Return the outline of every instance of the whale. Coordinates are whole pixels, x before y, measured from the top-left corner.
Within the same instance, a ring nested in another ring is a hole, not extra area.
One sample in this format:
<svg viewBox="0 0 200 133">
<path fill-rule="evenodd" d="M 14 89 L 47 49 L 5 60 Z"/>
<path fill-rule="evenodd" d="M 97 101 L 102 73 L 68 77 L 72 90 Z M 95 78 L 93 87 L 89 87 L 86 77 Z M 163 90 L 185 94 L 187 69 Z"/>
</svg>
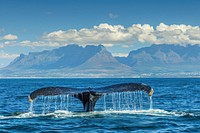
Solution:
<svg viewBox="0 0 200 133">
<path fill-rule="evenodd" d="M 120 83 L 122 84 L 117 84 L 103 87 L 97 88 L 87 88 L 83 89 L 68 87 L 46 87 L 38 89 L 30 93 L 29 97 L 28 95 L 28 100 L 29 102 L 33 102 L 33 100 L 40 96 L 47 96 L 64 95 L 68 95 L 74 97 L 78 99 L 82 102 L 84 110 L 87 112 L 94 111 L 95 105 L 98 99 L 102 96 L 110 93 L 121 92 L 128 92 L 139 91 L 143 91 L 149 95 L 150 96 L 152 96 L 154 92 L 154 89 L 147 85 L 142 83 Z"/>
</svg>

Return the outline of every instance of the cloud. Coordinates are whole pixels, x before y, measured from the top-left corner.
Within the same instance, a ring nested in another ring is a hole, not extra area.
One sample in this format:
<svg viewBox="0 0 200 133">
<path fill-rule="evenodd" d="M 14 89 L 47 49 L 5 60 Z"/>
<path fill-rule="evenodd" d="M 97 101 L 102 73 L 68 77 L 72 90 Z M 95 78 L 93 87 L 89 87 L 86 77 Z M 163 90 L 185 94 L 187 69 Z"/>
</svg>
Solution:
<svg viewBox="0 0 200 133">
<path fill-rule="evenodd" d="M 34 41 L 24 40 L 26 41 L 22 41 L 18 43 L 22 46 L 35 47 L 40 47 L 43 46 L 41 47 L 46 46 L 53 47 L 66 45 L 66 44 L 53 41 Z"/>
<path fill-rule="evenodd" d="M 128 53 L 113 53 L 112 55 L 116 57 L 127 57 L 128 55 Z"/>
<path fill-rule="evenodd" d="M 12 54 L 6 53 L 2 51 L 0 51 L 0 58 L 5 59 L 13 59 L 17 57 L 18 56 L 20 55 L 16 54 Z"/>
<path fill-rule="evenodd" d="M 6 66 L 14 59 L 20 55 L 16 54 L 7 53 L 1 50 L 0 53 L 0 68 L 2 68 Z"/>
<path fill-rule="evenodd" d="M 112 47 L 113 45 L 114 44 L 109 44 L 103 43 L 102 45 L 106 47 Z"/>
<path fill-rule="evenodd" d="M 118 15 L 111 13 L 109 13 L 109 17 L 112 19 L 114 19 L 118 18 Z"/>
<path fill-rule="evenodd" d="M 18 39 L 18 36 L 11 34 L 7 34 L 7 35 L 0 37 L 0 40 L 11 40 L 9 41 L 14 40 Z"/>
<path fill-rule="evenodd" d="M 93 26 L 93 28 L 83 28 L 79 30 L 75 29 L 65 30 L 67 31 L 61 30 L 52 32 L 47 34 L 43 36 L 44 40 L 51 42 L 55 42 L 69 44 L 75 43 L 83 45 L 90 44 L 105 44 L 105 46 L 109 46 L 110 47 L 116 45 L 124 45 L 127 47 L 134 44 L 140 42 L 138 43 L 160 44 L 178 44 L 182 45 L 193 44 L 200 44 L 200 30 L 199 26 L 184 25 L 184 24 L 177 25 L 175 24 L 171 25 L 167 25 L 161 22 L 158 26 L 154 27 L 148 24 L 133 24 L 132 26 L 128 27 L 127 28 L 122 25 L 110 25 L 106 23 L 104 23 L 97 26 Z"/>
<path fill-rule="evenodd" d="M 134 24 L 128 27 L 121 25 L 110 25 L 106 23 L 103 23 L 96 26 L 89 28 L 76 29 L 62 30 L 55 31 L 44 34 L 39 41 L 32 41 L 26 40 L 19 42 L 15 40 L 19 37 L 15 35 L 10 34 L 0 37 L 0 39 L 4 41 L 0 47 L 4 47 L 10 45 L 16 45 L 34 47 L 57 47 L 66 45 L 71 44 L 78 44 L 84 46 L 89 44 L 96 45 L 102 44 L 106 47 L 120 46 L 124 48 L 128 48 L 135 44 L 172 44 L 176 44 L 184 46 L 189 44 L 193 45 L 196 44 L 200 44 L 200 30 L 199 26 L 194 26 L 182 24 L 179 25 L 175 24 L 169 25 L 162 23 L 154 27 L 148 24 Z"/>
<path fill-rule="evenodd" d="M 100 24 L 99 26 L 95 26 L 92 28 L 91 29 L 85 28 L 79 29 L 81 30 L 72 29 L 65 31 L 61 30 L 52 32 L 47 34 L 43 37 L 45 40 L 63 43 L 64 41 L 66 44 L 70 44 L 75 43 L 84 45 L 85 44 L 117 44 L 123 43 L 128 41 L 126 40 L 132 40 L 132 35 L 126 31 L 126 29 L 121 25 L 114 25 L 114 26 L 107 24 Z"/>
<path fill-rule="evenodd" d="M 5 41 L 4 44 L 7 45 L 14 45 L 18 42 L 14 41 Z"/>
</svg>

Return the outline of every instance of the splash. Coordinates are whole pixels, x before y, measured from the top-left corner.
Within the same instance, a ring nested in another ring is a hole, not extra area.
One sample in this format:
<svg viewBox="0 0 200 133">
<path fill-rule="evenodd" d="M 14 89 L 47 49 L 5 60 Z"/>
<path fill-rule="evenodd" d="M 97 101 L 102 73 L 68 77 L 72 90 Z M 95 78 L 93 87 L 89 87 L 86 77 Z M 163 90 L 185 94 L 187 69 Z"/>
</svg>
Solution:
<svg viewBox="0 0 200 133">
<path fill-rule="evenodd" d="M 119 111 L 115 110 L 97 111 L 91 112 L 72 112 L 64 110 L 57 110 L 53 112 L 44 114 L 34 114 L 30 112 L 24 113 L 18 115 L 6 116 L 1 116 L 0 114 L 0 120 L 3 119 L 20 119 L 37 118 L 43 117 L 48 118 L 64 118 L 62 119 L 73 117 L 90 117 L 94 118 L 96 116 L 103 115 L 101 116 L 108 117 L 106 116 L 113 117 L 111 116 L 116 117 L 116 115 L 124 114 L 131 115 L 142 115 L 149 116 L 166 117 L 182 117 L 186 116 L 195 117 L 199 117 L 200 115 L 195 113 L 188 112 L 174 111 L 169 111 L 158 109 L 154 109 L 150 110 L 151 109 L 147 110 L 123 110 Z"/>
<path fill-rule="evenodd" d="M 33 102 L 30 102 L 30 105 L 29 112 L 33 113 Z"/>
<path fill-rule="evenodd" d="M 104 111 L 109 110 L 114 110 L 118 111 L 125 110 L 136 110 L 149 109 L 149 101 L 148 97 L 150 97 L 145 93 L 141 91 L 137 91 L 135 92 L 118 92 L 109 94 L 105 94 L 102 99 L 101 97 L 99 100 L 96 104 L 95 108 L 97 108 L 94 110 L 98 110 L 100 111 L 102 110 L 101 107 L 103 103 L 103 109 Z"/>
<path fill-rule="evenodd" d="M 153 108 L 153 103 L 152 96 L 149 97 L 150 101 L 150 110 L 154 109 Z"/>
<path fill-rule="evenodd" d="M 82 111 L 82 106 L 81 102 L 77 99 L 68 95 L 58 95 L 56 96 L 43 96 L 39 97 L 34 100 L 33 105 L 30 104 L 30 108 L 33 108 L 30 110 L 34 110 L 34 113 L 38 114 L 42 113 L 40 114 L 47 114 L 53 112 L 57 110 L 74 111 Z"/>
<path fill-rule="evenodd" d="M 116 111 L 131 110 L 144 110 L 152 109 L 152 97 L 149 98 L 149 97 L 145 92 L 141 91 L 135 91 L 133 92 L 119 92 L 104 94 L 97 102 L 95 108 L 96 111 L 107 111 L 112 110 Z M 53 112 L 57 110 L 62 110 L 74 112 L 80 112 L 84 111 L 81 102 L 76 98 L 69 95 L 59 95 L 55 96 L 42 96 L 37 98 L 30 104 L 30 108 L 29 111 L 32 112 L 39 114 L 41 113 L 43 114 L 47 114 Z"/>
</svg>

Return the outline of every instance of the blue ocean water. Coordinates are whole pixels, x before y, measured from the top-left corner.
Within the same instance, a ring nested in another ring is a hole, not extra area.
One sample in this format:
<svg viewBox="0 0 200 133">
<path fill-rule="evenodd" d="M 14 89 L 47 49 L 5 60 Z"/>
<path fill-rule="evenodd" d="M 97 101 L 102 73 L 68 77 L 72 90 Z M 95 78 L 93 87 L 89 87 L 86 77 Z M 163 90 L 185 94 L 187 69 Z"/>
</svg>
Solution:
<svg viewBox="0 0 200 133">
<path fill-rule="evenodd" d="M 191 78 L 193 79 L 160 79 L 156 78 L 144 79 L 109 78 L 103 79 L 64 79 L 58 78 L 44 79 L 41 78 L 37 79 L 0 79 L 0 132 L 21 132 L 36 132 L 40 133 L 51 132 L 123 132 L 200 132 L 200 79 Z M 84 112 L 81 102 L 76 100 L 72 101 L 61 100 L 55 104 L 55 100 L 44 102 L 50 98 L 41 98 L 34 102 L 32 108 L 26 97 L 33 91 L 39 88 L 50 86 L 58 86 L 83 88 L 94 87 L 101 87 L 114 84 L 123 83 L 128 83 L 126 82 L 144 83 L 154 88 L 154 93 L 152 99 L 152 109 L 150 109 L 150 99 L 144 94 L 139 94 L 142 98 L 142 102 L 139 97 L 139 104 L 134 110 L 134 106 L 123 105 L 121 103 L 118 108 L 116 107 L 110 109 L 106 107 L 105 109 L 104 97 L 100 98 L 94 112 Z M 38 101 L 42 104 L 37 104 Z M 74 111 L 73 108 L 77 108 Z"/>
</svg>

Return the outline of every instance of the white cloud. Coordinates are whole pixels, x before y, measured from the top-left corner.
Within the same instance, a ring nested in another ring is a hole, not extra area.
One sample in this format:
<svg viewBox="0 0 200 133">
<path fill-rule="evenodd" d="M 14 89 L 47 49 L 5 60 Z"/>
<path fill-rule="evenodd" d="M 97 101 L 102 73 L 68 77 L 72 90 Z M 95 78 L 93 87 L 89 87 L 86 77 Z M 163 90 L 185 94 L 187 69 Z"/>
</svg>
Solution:
<svg viewBox="0 0 200 133">
<path fill-rule="evenodd" d="M 171 25 L 167 25 L 161 22 L 158 26 L 154 27 L 148 24 L 134 24 L 131 26 L 126 28 L 122 25 L 111 25 L 104 23 L 89 29 L 87 28 L 79 29 L 81 30 L 72 29 L 65 31 L 61 30 L 52 32 L 45 35 L 44 38 L 45 39 L 51 42 L 56 42 L 68 44 L 75 43 L 84 45 L 87 44 L 104 44 L 109 47 L 117 44 L 118 45 L 127 45 L 125 46 L 131 45 L 137 42 L 143 43 L 156 44 L 178 44 L 182 45 L 193 44 L 200 44 L 200 30 L 199 26 L 183 25 L 185 24 L 175 25 L 176 24 Z"/>
<path fill-rule="evenodd" d="M 34 48 L 35 47 L 46 47 L 44 46 L 52 47 L 56 47 L 65 45 L 65 44 L 57 42 L 51 41 L 53 42 L 49 41 L 33 41 L 33 42 L 28 40 L 24 40 L 26 41 L 22 41 L 18 43 L 22 46 L 26 46 Z"/>
<path fill-rule="evenodd" d="M 17 43 L 16 41 L 5 41 L 4 44 L 7 45 L 13 45 Z"/>
<path fill-rule="evenodd" d="M 128 53 L 113 53 L 112 55 L 116 57 L 127 57 L 128 55 Z"/>
<path fill-rule="evenodd" d="M 0 53 L 0 58 L 7 59 L 13 59 L 17 57 L 18 56 L 20 56 L 16 54 L 12 54 L 6 53 L 2 51 Z"/>
<path fill-rule="evenodd" d="M 200 44 L 200 30 L 199 26 L 183 25 L 184 24 L 178 25 L 166 25 L 162 23 L 160 25 L 156 27 L 156 32 L 154 34 L 157 38 L 157 40 L 153 43 L 160 44 L 164 43 L 173 44 L 178 44 L 182 45 L 191 44 Z"/>
<path fill-rule="evenodd" d="M 112 19 L 114 19 L 118 18 L 118 15 L 111 13 L 109 13 L 109 17 Z"/>
<path fill-rule="evenodd" d="M 0 43 L 0 48 L 5 48 L 7 46 L 13 46 L 17 44 L 17 41 L 4 41 Z"/>
<path fill-rule="evenodd" d="M 20 42 L 20 44 L 26 46 L 26 45 L 30 45 L 31 43 L 31 41 L 27 40 Z"/>
<path fill-rule="evenodd" d="M 19 38 L 15 35 L 11 34 L 7 34 L 7 35 L 0 37 L 0 40 L 15 40 Z"/>
<path fill-rule="evenodd" d="M 123 48 L 130 48 L 130 45 L 125 45 L 127 44 L 120 46 Z"/>
<path fill-rule="evenodd" d="M 61 30 L 50 32 L 43 35 L 41 40 L 37 41 L 33 41 L 26 40 L 19 42 L 15 42 L 11 39 L 17 39 L 17 36 L 10 34 L 3 37 L 5 39 L 9 39 L 11 40 L 5 40 L 4 45 L 8 44 L 13 45 L 13 43 L 18 44 L 22 46 L 41 47 L 47 46 L 52 47 L 56 47 L 71 44 L 78 44 L 84 46 L 89 44 L 96 45 L 102 44 L 107 47 L 111 47 L 115 45 L 128 48 L 133 45 L 136 44 L 177 44 L 181 45 L 194 44 L 200 44 L 200 30 L 199 26 L 184 25 L 184 24 L 177 25 L 175 24 L 169 25 L 162 23 L 154 27 L 148 24 L 133 24 L 132 26 L 126 27 L 122 25 L 110 25 L 106 23 L 102 23 L 102 24 L 88 28 L 77 29 Z"/>
<path fill-rule="evenodd" d="M 112 44 L 104 44 L 106 43 L 102 44 L 103 46 L 108 47 L 112 47 L 114 45 Z"/>
<path fill-rule="evenodd" d="M 60 31 L 55 31 L 45 35 L 43 38 L 46 40 L 50 41 L 59 42 L 65 42 L 65 44 L 70 44 L 75 43 L 84 45 L 85 44 L 119 44 L 123 42 L 123 43 L 128 41 L 126 40 L 132 40 L 132 35 L 121 25 L 114 25 L 114 26 L 106 24 L 101 24 L 98 26 L 94 26 L 94 27 L 90 29 L 84 28 L 79 30 L 73 29 L 65 31 L 59 30 Z"/>
</svg>

